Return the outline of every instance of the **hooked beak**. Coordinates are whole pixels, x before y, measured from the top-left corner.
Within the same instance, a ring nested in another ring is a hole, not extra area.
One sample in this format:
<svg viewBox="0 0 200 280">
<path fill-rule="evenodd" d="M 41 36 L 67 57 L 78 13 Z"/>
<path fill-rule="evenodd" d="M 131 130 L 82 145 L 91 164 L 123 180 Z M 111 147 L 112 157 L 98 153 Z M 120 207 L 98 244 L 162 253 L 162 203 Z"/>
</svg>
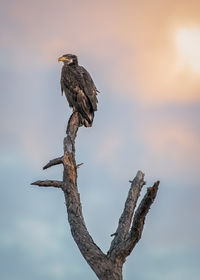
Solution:
<svg viewBox="0 0 200 280">
<path fill-rule="evenodd" d="M 58 60 L 58 62 L 61 61 L 63 62 L 67 60 L 67 58 L 65 57 L 59 57 Z"/>
</svg>

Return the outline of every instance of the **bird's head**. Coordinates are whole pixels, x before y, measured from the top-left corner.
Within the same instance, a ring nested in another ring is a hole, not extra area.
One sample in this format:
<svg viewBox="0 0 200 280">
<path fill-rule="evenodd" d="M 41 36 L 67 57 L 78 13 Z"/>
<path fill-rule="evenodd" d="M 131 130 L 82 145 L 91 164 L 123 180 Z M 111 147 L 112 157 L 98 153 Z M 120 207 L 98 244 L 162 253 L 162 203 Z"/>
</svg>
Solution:
<svg viewBox="0 0 200 280">
<path fill-rule="evenodd" d="M 65 65 L 78 65 L 78 60 L 76 55 L 70 54 L 67 54 L 63 55 L 64 56 L 58 58 L 58 61 L 62 61 Z"/>
</svg>

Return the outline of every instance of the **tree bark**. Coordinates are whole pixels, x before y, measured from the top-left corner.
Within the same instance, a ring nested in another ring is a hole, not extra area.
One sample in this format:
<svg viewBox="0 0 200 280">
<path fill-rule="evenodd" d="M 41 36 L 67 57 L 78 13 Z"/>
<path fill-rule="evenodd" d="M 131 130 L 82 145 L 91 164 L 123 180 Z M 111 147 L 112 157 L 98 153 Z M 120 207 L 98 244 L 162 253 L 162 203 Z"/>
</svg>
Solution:
<svg viewBox="0 0 200 280">
<path fill-rule="evenodd" d="M 137 201 L 142 188 L 145 184 L 144 179 L 144 174 L 139 170 L 131 185 L 123 212 L 120 218 L 116 232 L 111 236 L 114 236 L 109 251 L 105 255 L 95 243 L 89 233 L 86 226 L 82 212 L 82 208 L 77 185 L 77 168 L 80 166 L 76 164 L 75 155 L 75 140 L 80 123 L 78 112 L 74 112 L 71 116 L 69 120 L 66 133 L 68 134 L 64 139 L 64 156 L 52 160 L 42 169 L 45 169 L 58 164 L 63 164 L 64 169 L 63 174 L 63 181 L 45 180 L 47 181 L 37 181 L 31 184 L 43 187 L 55 187 L 63 190 L 65 199 L 68 217 L 72 235 L 81 253 L 91 268 L 100 280 L 122 280 L 122 268 L 127 256 L 130 254 L 134 247 L 141 237 L 144 225 L 145 218 L 156 196 L 158 188 L 159 182 L 158 180 L 152 187 L 148 188 L 146 194 L 135 211 Z"/>
</svg>

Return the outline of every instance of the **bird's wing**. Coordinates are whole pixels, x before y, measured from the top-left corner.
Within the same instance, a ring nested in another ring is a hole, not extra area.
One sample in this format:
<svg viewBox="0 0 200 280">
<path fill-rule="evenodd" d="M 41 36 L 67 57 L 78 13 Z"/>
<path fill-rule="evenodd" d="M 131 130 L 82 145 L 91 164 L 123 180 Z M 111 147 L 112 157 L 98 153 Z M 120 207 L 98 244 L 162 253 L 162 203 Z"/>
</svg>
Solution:
<svg viewBox="0 0 200 280">
<path fill-rule="evenodd" d="M 97 95 L 98 91 L 90 75 L 86 69 L 84 67 L 80 66 L 79 67 L 79 71 L 81 78 L 81 84 L 83 85 L 83 89 L 85 93 L 89 99 L 90 102 L 94 111 L 97 111 L 97 102 L 98 104 Z"/>
<path fill-rule="evenodd" d="M 76 90 L 78 86 L 78 84 L 75 77 L 74 78 L 74 73 L 70 71 L 65 67 L 62 68 L 61 79 L 61 89 L 62 93 L 64 91 L 66 97 L 69 103 L 70 107 L 74 107 L 77 98 L 77 94 Z"/>
<path fill-rule="evenodd" d="M 80 112 L 83 117 L 90 123 L 91 123 L 93 118 L 93 114 L 91 110 L 93 111 L 93 107 L 89 97 L 88 96 L 86 92 L 86 89 L 85 82 L 79 70 L 80 69 L 69 67 L 64 67 L 62 72 L 61 79 L 61 89 L 62 87 L 65 93 L 65 94 L 70 106 L 74 108 L 79 112 Z"/>
</svg>

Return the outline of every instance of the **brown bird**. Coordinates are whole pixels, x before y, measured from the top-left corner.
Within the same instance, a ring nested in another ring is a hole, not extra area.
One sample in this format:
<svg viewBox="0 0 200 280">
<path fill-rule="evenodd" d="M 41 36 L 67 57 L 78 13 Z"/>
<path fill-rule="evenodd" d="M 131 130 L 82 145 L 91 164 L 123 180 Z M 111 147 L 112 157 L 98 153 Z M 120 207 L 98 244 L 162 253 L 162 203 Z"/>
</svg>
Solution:
<svg viewBox="0 0 200 280">
<path fill-rule="evenodd" d="M 76 111 L 79 112 L 80 120 L 80 126 L 83 125 L 86 127 L 91 127 L 93 122 L 94 116 L 94 112 L 97 111 L 97 102 L 98 104 L 97 95 L 98 91 L 90 75 L 84 67 L 78 65 L 78 60 L 76 55 L 70 54 L 66 54 L 59 58 L 58 61 L 62 61 L 64 64 L 62 68 L 61 77 L 61 91 L 65 93 L 67 99 L 70 107 L 72 107 L 74 112 Z"/>
</svg>

